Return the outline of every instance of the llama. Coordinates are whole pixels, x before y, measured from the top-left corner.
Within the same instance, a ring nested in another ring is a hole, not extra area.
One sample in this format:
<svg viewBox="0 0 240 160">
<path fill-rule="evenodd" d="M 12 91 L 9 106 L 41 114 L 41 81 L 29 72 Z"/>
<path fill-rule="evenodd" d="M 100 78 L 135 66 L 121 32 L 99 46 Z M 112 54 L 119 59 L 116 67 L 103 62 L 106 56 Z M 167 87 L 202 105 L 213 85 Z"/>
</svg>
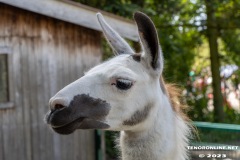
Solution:
<svg viewBox="0 0 240 160">
<path fill-rule="evenodd" d="M 163 65 L 163 57 L 155 27 L 150 18 L 145 14 L 137 11 L 134 15 L 134 19 L 137 25 L 142 49 L 142 53 L 136 53 L 120 35 L 109 26 L 100 13 L 96 15 L 106 38 L 116 55 L 115 57 L 105 62 L 90 69 L 84 76 L 65 87 L 49 100 L 50 110 L 46 115 L 45 120 L 52 128 L 56 132 L 60 134 L 69 134 L 73 132 L 77 129 L 99 129 L 117 131 L 121 131 L 120 134 L 119 144 L 121 152 L 121 156 L 123 160 L 183 160 L 188 159 L 186 147 L 190 133 L 190 126 L 187 119 L 183 113 L 177 96 L 174 92 L 174 88 L 170 85 L 165 84 L 162 77 Z"/>
</svg>

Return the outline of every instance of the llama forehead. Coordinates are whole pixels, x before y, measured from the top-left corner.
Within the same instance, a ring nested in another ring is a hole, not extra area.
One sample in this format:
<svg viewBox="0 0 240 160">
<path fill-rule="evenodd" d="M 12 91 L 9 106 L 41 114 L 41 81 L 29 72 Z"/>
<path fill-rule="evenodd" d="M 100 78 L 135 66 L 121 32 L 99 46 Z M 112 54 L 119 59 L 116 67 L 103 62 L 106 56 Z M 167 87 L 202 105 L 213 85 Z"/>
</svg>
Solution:
<svg viewBox="0 0 240 160">
<path fill-rule="evenodd" d="M 113 58 L 93 68 L 86 73 L 86 75 L 95 75 L 93 74 L 100 75 L 104 75 L 108 77 L 109 78 L 115 77 L 118 78 L 128 78 L 132 80 L 134 80 L 139 79 L 139 78 L 148 76 L 146 68 L 139 62 L 135 60 L 134 60 L 132 55 L 128 55 L 124 54 L 126 55 L 120 55 Z"/>
</svg>

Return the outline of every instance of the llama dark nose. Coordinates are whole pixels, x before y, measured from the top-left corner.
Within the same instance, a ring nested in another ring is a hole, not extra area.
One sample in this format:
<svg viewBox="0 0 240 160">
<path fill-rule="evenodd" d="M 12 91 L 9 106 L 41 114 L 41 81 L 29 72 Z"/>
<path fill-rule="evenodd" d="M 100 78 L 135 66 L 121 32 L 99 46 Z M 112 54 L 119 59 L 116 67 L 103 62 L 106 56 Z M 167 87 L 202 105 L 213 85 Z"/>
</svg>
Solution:
<svg viewBox="0 0 240 160">
<path fill-rule="evenodd" d="M 67 103 L 68 103 L 66 99 L 62 98 L 51 98 L 49 102 L 50 110 L 53 111 L 62 109 L 66 107 L 67 107 Z"/>
<path fill-rule="evenodd" d="M 66 107 L 60 104 L 56 104 L 54 107 L 54 110 L 58 110 Z"/>
</svg>

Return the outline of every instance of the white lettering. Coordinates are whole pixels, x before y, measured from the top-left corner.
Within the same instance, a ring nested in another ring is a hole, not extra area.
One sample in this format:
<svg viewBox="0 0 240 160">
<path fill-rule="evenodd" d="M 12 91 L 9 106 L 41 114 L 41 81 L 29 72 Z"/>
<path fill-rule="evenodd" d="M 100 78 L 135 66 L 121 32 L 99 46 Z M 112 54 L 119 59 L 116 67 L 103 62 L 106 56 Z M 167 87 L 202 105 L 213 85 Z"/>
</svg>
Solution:
<svg viewBox="0 0 240 160">
<path fill-rule="evenodd" d="M 237 150 L 239 146 L 229 146 L 225 145 L 219 146 L 204 146 L 206 145 L 202 146 L 198 145 L 200 146 L 187 146 L 187 149 L 190 150 Z"/>
</svg>

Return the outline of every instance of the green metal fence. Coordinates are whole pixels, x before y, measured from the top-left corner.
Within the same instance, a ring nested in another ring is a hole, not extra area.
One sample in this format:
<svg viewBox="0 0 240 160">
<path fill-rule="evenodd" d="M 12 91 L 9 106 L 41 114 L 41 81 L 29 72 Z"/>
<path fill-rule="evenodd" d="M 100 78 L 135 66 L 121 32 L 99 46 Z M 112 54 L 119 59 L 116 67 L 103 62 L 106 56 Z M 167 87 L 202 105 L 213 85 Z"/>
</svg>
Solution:
<svg viewBox="0 0 240 160">
<path fill-rule="evenodd" d="M 230 124 L 213 123 L 205 122 L 193 122 L 193 124 L 197 129 L 198 133 L 197 134 L 192 141 L 190 146 L 188 148 L 192 157 L 193 160 L 195 160 L 202 159 L 200 160 L 209 159 L 221 159 L 236 160 L 240 160 L 240 125 Z"/>
</svg>

